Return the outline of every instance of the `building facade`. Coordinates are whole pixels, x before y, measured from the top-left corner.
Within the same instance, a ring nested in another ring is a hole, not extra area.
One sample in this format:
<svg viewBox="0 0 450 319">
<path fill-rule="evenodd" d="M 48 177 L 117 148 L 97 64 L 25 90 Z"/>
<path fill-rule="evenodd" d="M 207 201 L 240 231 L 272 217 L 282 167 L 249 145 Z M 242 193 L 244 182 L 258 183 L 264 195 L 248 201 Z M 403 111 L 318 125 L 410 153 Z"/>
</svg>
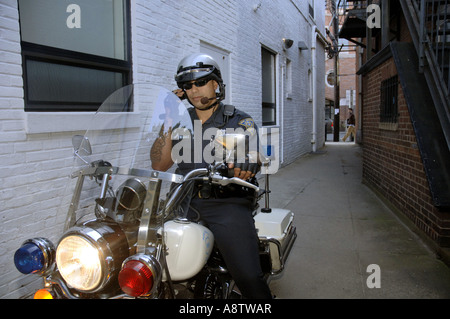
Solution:
<svg viewBox="0 0 450 319">
<path fill-rule="evenodd" d="M 45 236 L 55 242 L 62 233 L 65 216 L 58 215 L 56 193 L 63 185 L 73 158 L 71 138 L 74 134 L 82 134 L 92 113 L 102 100 L 116 88 L 129 83 L 150 83 L 171 89 L 176 87 L 174 76 L 179 60 L 188 54 L 198 52 L 209 53 L 219 62 L 226 85 L 226 103 L 232 104 L 252 115 L 259 127 L 274 128 L 272 139 L 280 146 L 274 149 L 281 166 L 286 165 L 324 143 L 324 131 L 316 129 L 324 122 L 324 100 L 325 55 L 323 3 L 318 1 L 282 0 L 270 1 L 204 0 L 196 1 L 130 0 L 97 1 L 83 0 L 51 0 L 34 1 L 1 0 L 0 5 L 0 120 L 0 203 L 0 264 L 2 271 L 0 278 L 0 298 L 19 298 L 27 295 L 43 283 L 32 275 L 23 276 L 14 268 L 13 257 L 15 251 L 26 238 Z"/>
</svg>

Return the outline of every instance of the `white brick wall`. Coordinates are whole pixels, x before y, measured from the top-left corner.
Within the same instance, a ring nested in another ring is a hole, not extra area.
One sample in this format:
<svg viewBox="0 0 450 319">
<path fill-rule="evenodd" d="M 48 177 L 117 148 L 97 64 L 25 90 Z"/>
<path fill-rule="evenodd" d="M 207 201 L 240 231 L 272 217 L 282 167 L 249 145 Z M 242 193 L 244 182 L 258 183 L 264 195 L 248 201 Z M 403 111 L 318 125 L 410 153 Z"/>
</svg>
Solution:
<svg viewBox="0 0 450 319">
<path fill-rule="evenodd" d="M 292 61 L 292 97 L 279 99 L 280 130 L 283 138 L 283 163 L 287 164 L 311 150 L 312 104 L 308 99 L 309 93 L 308 71 L 311 67 L 311 55 L 309 50 L 300 52 L 296 47 L 300 39 L 311 46 L 311 26 L 315 22 L 323 33 L 323 16 L 317 17 L 323 10 L 323 4 L 316 1 L 316 22 L 309 18 L 307 1 L 296 0 L 250 1 L 228 0 L 168 0 L 164 1 L 132 0 L 132 33 L 133 75 L 135 82 L 151 82 L 169 88 L 175 87 L 173 76 L 180 59 L 188 53 L 199 51 L 202 42 L 230 53 L 231 83 L 227 83 L 227 94 L 234 105 L 250 113 L 261 127 L 261 44 L 278 53 L 279 73 L 285 66 L 286 58 Z M 0 298 L 18 298 L 31 293 L 41 284 L 41 280 L 31 275 L 25 276 L 19 273 L 13 265 L 13 253 L 25 239 L 39 236 L 48 237 L 55 243 L 61 234 L 65 216 L 58 215 L 57 208 L 60 199 L 55 197 L 56 191 L 62 188 L 72 160 L 71 137 L 75 132 L 52 132 L 44 127 L 59 118 L 50 113 L 41 126 L 36 129 L 36 121 L 42 121 L 42 115 L 38 117 L 24 112 L 22 69 L 17 0 L 1 0 L 0 5 L 0 266 Z M 318 58 L 319 100 L 324 102 L 324 49 L 318 44 Z M 293 39 L 295 43 L 291 49 L 283 51 L 281 39 L 285 37 Z M 323 103 L 319 102 L 319 129 L 323 126 Z M 83 128 L 82 115 L 74 115 L 75 127 Z M 324 138 L 323 131 L 318 129 L 319 145 L 323 144 Z M 262 4 L 255 12 L 252 7 L 258 3 Z"/>
</svg>

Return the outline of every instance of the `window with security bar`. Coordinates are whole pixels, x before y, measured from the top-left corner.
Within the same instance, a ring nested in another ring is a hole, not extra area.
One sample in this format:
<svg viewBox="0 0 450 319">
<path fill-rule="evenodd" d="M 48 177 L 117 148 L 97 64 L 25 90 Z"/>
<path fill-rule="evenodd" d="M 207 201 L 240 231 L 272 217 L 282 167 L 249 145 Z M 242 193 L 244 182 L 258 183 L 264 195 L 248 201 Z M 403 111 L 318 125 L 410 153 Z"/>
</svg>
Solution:
<svg viewBox="0 0 450 319">
<path fill-rule="evenodd" d="M 380 117 L 380 123 L 397 123 L 398 117 L 398 75 L 385 80 L 381 82 L 381 94 Z"/>
</svg>

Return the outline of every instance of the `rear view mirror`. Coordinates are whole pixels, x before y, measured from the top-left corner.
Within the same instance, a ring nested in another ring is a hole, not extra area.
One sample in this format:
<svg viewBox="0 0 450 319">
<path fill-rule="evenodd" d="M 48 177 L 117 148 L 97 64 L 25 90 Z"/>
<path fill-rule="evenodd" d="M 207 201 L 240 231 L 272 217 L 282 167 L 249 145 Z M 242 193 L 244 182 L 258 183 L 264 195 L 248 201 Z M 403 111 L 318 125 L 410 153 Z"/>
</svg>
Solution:
<svg viewBox="0 0 450 319">
<path fill-rule="evenodd" d="M 74 155 L 79 158 L 85 163 L 88 164 L 88 162 L 82 157 L 92 155 L 92 150 L 91 145 L 88 138 L 82 135 L 74 135 L 72 138 L 72 143 L 74 150 Z"/>
</svg>

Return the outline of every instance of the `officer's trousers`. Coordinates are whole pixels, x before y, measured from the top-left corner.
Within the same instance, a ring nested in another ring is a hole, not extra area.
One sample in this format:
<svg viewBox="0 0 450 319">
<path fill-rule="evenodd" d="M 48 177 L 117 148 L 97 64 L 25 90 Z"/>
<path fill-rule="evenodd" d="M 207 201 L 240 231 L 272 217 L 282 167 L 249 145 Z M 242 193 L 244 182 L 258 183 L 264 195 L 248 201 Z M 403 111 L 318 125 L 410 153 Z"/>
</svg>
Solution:
<svg viewBox="0 0 450 319">
<path fill-rule="evenodd" d="M 252 214 L 251 203 L 248 199 L 242 198 L 215 198 L 203 199 L 196 197 L 191 200 L 191 206 L 200 213 L 201 220 L 205 222 L 214 235 L 215 242 L 223 257 L 230 273 L 236 284 L 245 298 L 254 299 L 268 299 L 272 298 L 271 292 L 264 278 L 260 263 L 257 232 L 256 231 Z M 192 217 L 194 213 L 191 209 L 187 217 Z"/>
</svg>

